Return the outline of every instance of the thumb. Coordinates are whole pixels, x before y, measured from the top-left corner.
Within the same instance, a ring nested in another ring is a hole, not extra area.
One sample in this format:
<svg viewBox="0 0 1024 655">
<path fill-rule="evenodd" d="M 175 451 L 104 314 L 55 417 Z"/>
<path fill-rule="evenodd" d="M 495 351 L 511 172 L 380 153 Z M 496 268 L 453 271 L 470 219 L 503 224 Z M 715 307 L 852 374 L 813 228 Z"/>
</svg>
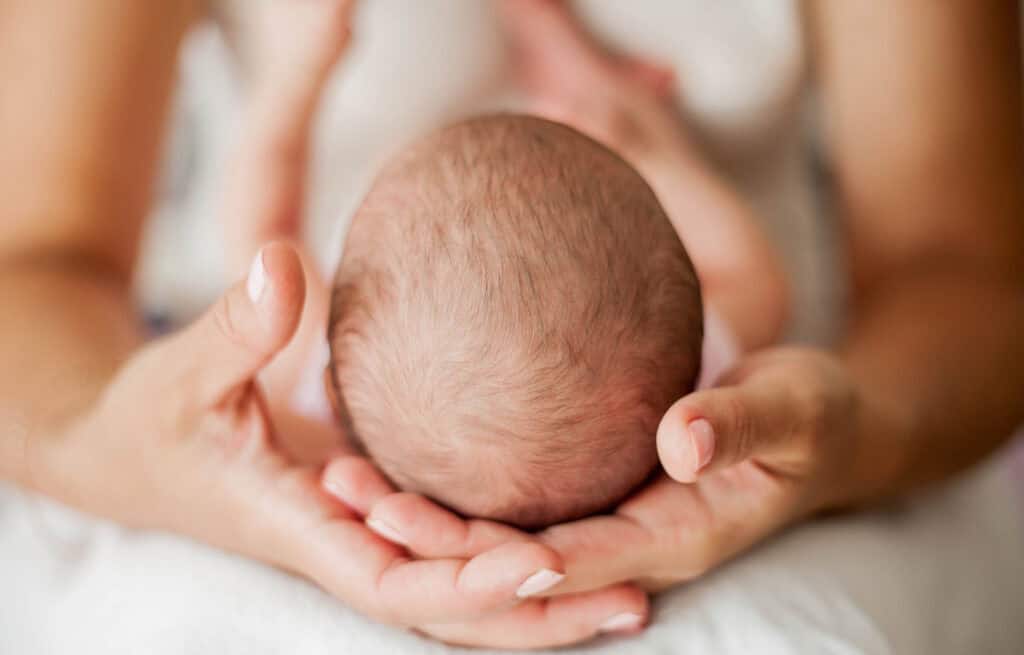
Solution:
<svg viewBox="0 0 1024 655">
<path fill-rule="evenodd" d="M 788 430 L 779 393 L 764 385 L 741 385 L 698 391 L 679 400 L 664 414 L 657 431 L 657 448 L 662 465 L 668 475 L 679 482 L 694 483 L 700 474 L 737 464 L 754 456 L 769 452 L 784 441 Z"/>
<path fill-rule="evenodd" d="M 255 256 L 246 279 L 235 283 L 202 317 L 166 343 L 165 361 L 179 370 L 175 379 L 183 382 L 194 392 L 190 395 L 204 405 L 217 405 L 241 385 L 247 384 L 291 339 L 299 323 L 305 298 L 305 280 L 303 266 L 297 253 L 291 246 L 278 242 L 263 247 Z"/>
</svg>

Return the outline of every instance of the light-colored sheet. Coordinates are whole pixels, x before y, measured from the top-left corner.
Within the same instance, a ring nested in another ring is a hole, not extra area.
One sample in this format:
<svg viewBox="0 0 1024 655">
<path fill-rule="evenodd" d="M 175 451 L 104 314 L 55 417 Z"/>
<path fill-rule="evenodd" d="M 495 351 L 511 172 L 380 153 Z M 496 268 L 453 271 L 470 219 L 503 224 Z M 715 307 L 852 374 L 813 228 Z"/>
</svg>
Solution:
<svg viewBox="0 0 1024 655">
<path fill-rule="evenodd" d="M 1005 457 L 928 498 L 867 515 L 824 520 L 793 530 L 699 581 L 659 596 L 653 625 L 638 638 L 608 640 L 568 652 L 632 654 L 693 653 L 724 655 L 825 654 L 1018 655 L 1024 648 L 1024 515 L 1011 488 L 1015 482 Z M 438 654 L 458 651 L 366 620 L 302 580 L 171 536 L 137 533 L 86 518 L 11 489 L 0 487 L 0 653 L 14 655 L 113 655 L 145 653 L 149 655 L 310 655 L 418 653 Z"/>
</svg>

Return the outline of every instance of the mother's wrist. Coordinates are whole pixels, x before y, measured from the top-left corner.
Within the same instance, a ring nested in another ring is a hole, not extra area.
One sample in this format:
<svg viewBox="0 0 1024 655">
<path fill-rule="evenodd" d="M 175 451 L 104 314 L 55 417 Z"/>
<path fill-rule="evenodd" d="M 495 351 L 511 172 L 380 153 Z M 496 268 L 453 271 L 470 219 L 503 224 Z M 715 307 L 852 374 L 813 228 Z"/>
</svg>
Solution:
<svg viewBox="0 0 1024 655">
<path fill-rule="evenodd" d="M 47 437 L 23 415 L 12 412 L 0 413 L 0 478 L 28 491 L 49 495 L 46 481 L 49 477 L 45 471 L 49 466 L 47 459 Z"/>
<path fill-rule="evenodd" d="M 3 451 L 4 466 L 0 468 L 0 476 L 28 491 L 71 505 L 80 505 L 80 489 L 83 475 L 87 474 L 88 458 L 82 459 L 69 452 L 83 437 L 85 421 L 83 417 L 78 416 L 57 421 L 31 423 L 26 420 L 14 429 L 13 439 L 7 439 L 10 434 L 5 430 L 2 435 L 7 443 Z"/>
<path fill-rule="evenodd" d="M 31 464 L 32 458 L 29 454 L 30 446 L 29 440 L 31 431 L 27 420 L 20 412 L 16 412 L 7 408 L 0 407 L 0 480 L 6 481 L 25 488 L 31 487 Z"/>
</svg>

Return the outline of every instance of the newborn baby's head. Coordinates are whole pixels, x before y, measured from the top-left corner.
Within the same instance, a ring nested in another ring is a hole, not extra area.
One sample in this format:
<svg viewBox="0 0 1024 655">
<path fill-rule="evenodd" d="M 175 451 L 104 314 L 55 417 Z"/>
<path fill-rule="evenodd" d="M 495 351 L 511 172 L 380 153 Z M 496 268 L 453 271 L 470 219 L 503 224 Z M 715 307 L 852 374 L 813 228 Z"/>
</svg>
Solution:
<svg viewBox="0 0 1024 655">
<path fill-rule="evenodd" d="M 685 250 L 652 191 L 629 165 L 599 144 L 566 127 L 534 118 L 503 115 L 474 119 L 442 130 L 402 153 L 382 171 L 352 222 L 335 284 L 329 331 L 333 393 L 345 429 L 398 487 L 423 494 L 467 516 L 490 518 L 533 529 L 608 509 L 648 477 L 657 464 L 655 430 L 669 404 L 692 389 L 698 374 L 702 340 L 702 308 L 698 282 Z"/>
</svg>

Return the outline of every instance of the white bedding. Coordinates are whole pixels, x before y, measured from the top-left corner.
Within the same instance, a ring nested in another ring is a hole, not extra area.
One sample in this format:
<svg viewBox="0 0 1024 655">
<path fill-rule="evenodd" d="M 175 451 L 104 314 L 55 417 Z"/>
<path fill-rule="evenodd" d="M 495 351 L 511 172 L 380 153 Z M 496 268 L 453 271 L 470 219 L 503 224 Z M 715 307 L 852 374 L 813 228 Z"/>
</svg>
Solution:
<svg viewBox="0 0 1024 655">
<path fill-rule="evenodd" d="M 642 654 L 703 653 L 721 655 L 834 654 L 1013 655 L 1024 651 L 1024 509 L 1012 486 L 1022 481 L 1012 475 L 1007 456 L 924 499 L 876 513 L 824 520 L 793 530 L 699 581 L 659 596 L 653 625 L 642 635 L 559 652 Z M 0 653 L 7 655 L 93 654 L 212 655 L 448 653 L 458 651 L 364 619 L 308 584 L 280 572 L 170 536 L 138 533 L 94 521 L 7 488 L 0 488 Z"/>
</svg>

